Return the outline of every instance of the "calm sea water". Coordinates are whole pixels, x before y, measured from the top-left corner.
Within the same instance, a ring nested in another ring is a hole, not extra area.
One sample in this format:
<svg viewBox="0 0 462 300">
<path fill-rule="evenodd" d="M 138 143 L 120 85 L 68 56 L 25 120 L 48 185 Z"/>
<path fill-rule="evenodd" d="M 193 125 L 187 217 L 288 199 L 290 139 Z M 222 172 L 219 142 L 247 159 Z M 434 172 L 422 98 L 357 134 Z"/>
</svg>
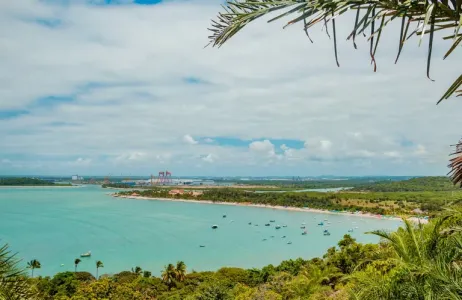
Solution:
<svg viewBox="0 0 462 300">
<path fill-rule="evenodd" d="M 99 273 L 115 273 L 138 265 L 158 276 L 165 264 L 183 260 L 190 270 L 215 270 L 223 266 L 234 266 L 247 268 L 264 266 L 271 263 L 277 264 L 286 259 L 302 257 L 309 258 L 320 256 L 330 247 L 336 245 L 349 228 L 358 227 L 352 234 L 360 242 L 378 242 L 378 238 L 363 233 L 375 229 L 396 229 L 400 223 L 396 221 L 304 212 L 295 212 L 261 208 L 161 201 L 146 201 L 114 198 L 106 195 L 109 191 L 95 186 L 70 188 L 46 187 L 34 188 L 0 188 L 0 243 L 7 242 L 24 262 L 35 258 L 41 262 L 42 268 L 34 272 L 38 275 L 52 275 L 59 271 L 74 270 L 73 262 L 81 253 L 92 250 L 92 258 L 82 258 L 79 270 L 95 273 L 95 260 L 103 260 L 104 268 Z M 327 227 L 317 226 L 318 222 L 327 218 L 331 223 Z M 308 235 L 301 235 L 300 225 L 305 222 Z M 332 233 L 325 237 L 322 232 L 327 228 Z M 276 220 L 270 227 L 263 226 L 270 220 Z M 274 228 L 276 224 L 288 226 L 278 230 Z M 211 229 L 214 223 L 220 227 L 215 230 Z"/>
</svg>

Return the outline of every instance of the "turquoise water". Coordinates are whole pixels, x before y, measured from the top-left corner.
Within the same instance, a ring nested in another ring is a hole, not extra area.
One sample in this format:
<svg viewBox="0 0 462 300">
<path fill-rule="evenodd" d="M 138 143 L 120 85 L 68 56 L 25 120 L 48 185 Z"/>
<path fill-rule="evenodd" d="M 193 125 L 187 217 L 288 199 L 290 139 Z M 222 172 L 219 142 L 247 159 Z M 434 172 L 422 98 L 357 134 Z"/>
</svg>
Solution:
<svg viewBox="0 0 462 300">
<path fill-rule="evenodd" d="M 24 262 L 35 258 L 41 262 L 42 268 L 33 273 L 39 275 L 51 275 L 57 272 L 74 269 L 73 262 L 81 253 L 92 250 L 92 258 L 82 258 L 79 270 L 95 273 L 95 260 L 103 260 L 104 268 L 99 273 L 113 273 L 129 269 L 137 265 L 158 275 L 166 264 L 182 260 L 187 264 L 189 270 L 215 270 L 223 266 L 234 266 L 247 268 L 264 266 L 271 263 L 277 264 L 286 259 L 302 257 L 309 258 L 320 256 L 330 247 L 335 245 L 350 228 L 358 226 L 351 235 L 363 242 L 377 242 L 379 238 L 362 232 L 377 229 L 396 229 L 400 223 L 396 221 L 317 213 L 299 212 L 261 208 L 162 201 L 148 201 L 114 198 L 105 194 L 111 191 L 94 186 L 68 188 L 48 187 L 30 188 L 0 188 L 0 241 L 8 243 Z M 316 225 L 323 219 L 327 219 L 332 223 L 328 226 L 331 236 L 323 236 L 322 232 L 326 227 Z M 309 234 L 303 236 L 300 227 L 303 221 Z M 288 227 L 275 230 L 276 223 Z M 263 225 L 274 219 L 269 228 Z M 214 223 L 220 227 L 215 230 L 211 229 Z M 207 246 L 200 249 L 199 245 Z"/>
</svg>

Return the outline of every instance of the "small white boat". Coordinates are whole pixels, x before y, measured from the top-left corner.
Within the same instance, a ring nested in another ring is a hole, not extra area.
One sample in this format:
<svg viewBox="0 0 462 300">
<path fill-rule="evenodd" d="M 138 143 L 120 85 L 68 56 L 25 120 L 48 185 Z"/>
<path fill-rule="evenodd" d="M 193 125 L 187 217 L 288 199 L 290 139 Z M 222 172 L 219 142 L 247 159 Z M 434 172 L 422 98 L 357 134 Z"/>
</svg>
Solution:
<svg viewBox="0 0 462 300">
<path fill-rule="evenodd" d="M 285 228 L 288 226 L 286 225 L 281 226 Z"/>
<path fill-rule="evenodd" d="M 81 257 L 91 257 L 91 251 L 87 251 L 89 252 L 83 253 L 79 256 Z"/>
<path fill-rule="evenodd" d="M 287 242 L 287 244 L 292 244 L 292 242 Z"/>
<path fill-rule="evenodd" d="M 353 232 L 353 229 L 349 229 L 348 232 Z"/>
<path fill-rule="evenodd" d="M 278 225 L 274 228 L 276 229 L 280 229 L 281 227 L 282 226 Z"/>
</svg>

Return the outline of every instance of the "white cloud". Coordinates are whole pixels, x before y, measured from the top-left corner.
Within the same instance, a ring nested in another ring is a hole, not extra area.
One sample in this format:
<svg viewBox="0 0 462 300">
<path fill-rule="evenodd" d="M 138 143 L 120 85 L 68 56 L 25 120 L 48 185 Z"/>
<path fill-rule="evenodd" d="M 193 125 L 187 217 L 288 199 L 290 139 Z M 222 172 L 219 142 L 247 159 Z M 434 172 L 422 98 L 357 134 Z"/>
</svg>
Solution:
<svg viewBox="0 0 462 300">
<path fill-rule="evenodd" d="M 86 166 L 90 165 L 92 160 L 88 158 L 84 158 L 80 157 L 75 160 L 76 161 L 72 161 L 68 164 L 75 166 Z"/>
<path fill-rule="evenodd" d="M 215 163 L 201 165 L 200 174 L 293 174 L 310 175 L 331 173 L 342 174 L 389 173 L 446 174 L 447 155 L 461 134 L 460 102 L 448 101 L 435 108 L 435 102 L 461 71 L 453 66 L 462 65 L 461 50 L 445 61 L 439 61 L 451 42 L 446 41 L 435 46 L 432 73 L 435 83 L 425 78 L 426 51 L 415 39 L 408 42 L 397 65 L 393 64 L 396 48 L 396 28 L 399 32 L 399 22 L 383 32 L 377 56 L 378 73 L 370 70 L 367 40 L 358 38 L 359 51 L 354 50 L 350 42 L 339 38 L 338 45 L 341 67 L 337 68 L 333 60 L 332 43 L 317 26 L 310 33 L 316 42 L 309 43 L 298 25 L 282 30 L 283 21 L 267 24 L 264 19 L 249 26 L 220 49 L 202 48 L 207 42 L 209 21 L 220 9 L 219 4 L 205 1 L 168 2 L 153 6 L 139 5 L 91 6 L 82 1 L 70 1 L 69 6 L 50 5 L 50 1 L 0 1 L 0 111 L 23 110 L 30 112 L 16 118 L 0 119 L 1 157 L 15 163 L 2 167 L 2 172 L 28 173 L 25 168 L 56 174 L 67 172 L 69 162 L 79 157 L 91 160 L 86 170 L 96 173 L 118 172 L 122 168 L 143 175 L 153 171 L 151 162 L 162 164 L 180 174 L 196 174 L 197 157 L 207 152 Z M 217 139 L 198 144 L 205 137 L 235 137 L 245 140 L 264 140 L 251 147 L 220 147 Z M 306 148 L 275 147 L 273 139 L 294 139 L 306 142 Z M 42 106 L 36 100 L 47 96 L 70 97 L 74 100 Z M 338 36 L 347 37 L 351 19 L 338 18 Z M 62 26 L 51 29 L 32 20 L 53 18 L 61 20 Z M 396 142 L 403 135 L 425 148 L 403 147 Z M 388 162 L 396 160 L 395 152 L 410 164 L 390 166 Z M 188 78 L 195 78 L 196 84 L 187 83 Z"/>
<path fill-rule="evenodd" d="M 417 155 L 423 155 L 427 153 L 425 146 L 424 146 L 420 144 L 418 146 L 417 144 L 416 150 L 413 152 Z"/>
<path fill-rule="evenodd" d="M 211 154 L 209 154 L 207 155 L 203 157 L 202 156 L 202 160 L 206 162 L 213 163 L 215 160 L 214 156 Z"/>
<path fill-rule="evenodd" d="M 183 140 L 185 143 L 193 145 L 199 143 L 190 135 L 188 134 L 183 136 Z"/>
<path fill-rule="evenodd" d="M 269 157 L 275 156 L 275 149 L 273 144 L 268 140 L 264 140 L 262 141 L 255 141 L 250 143 L 249 146 L 250 151 L 255 153 Z"/>
<path fill-rule="evenodd" d="M 384 153 L 384 154 L 386 157 L 397 158 L 401 157 L 401 154 L 399 152 L 395 151 L 387 151 L 385 152 Z"/>
</svg>

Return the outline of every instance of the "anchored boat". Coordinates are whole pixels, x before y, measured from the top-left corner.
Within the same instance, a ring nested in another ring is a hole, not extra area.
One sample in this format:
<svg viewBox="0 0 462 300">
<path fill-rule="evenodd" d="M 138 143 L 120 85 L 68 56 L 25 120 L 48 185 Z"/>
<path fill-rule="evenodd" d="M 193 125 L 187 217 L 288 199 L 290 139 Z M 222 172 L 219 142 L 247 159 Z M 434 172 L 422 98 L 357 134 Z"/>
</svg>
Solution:
<svg viewBox="0 0 462 300">
<path fill-rule="evenodd" d="M 79 256 L 81 257 L 90 257 L 91 255 L 91 251 L 87 251 L 89 252 L 83 253 Z"/>
</svg>

